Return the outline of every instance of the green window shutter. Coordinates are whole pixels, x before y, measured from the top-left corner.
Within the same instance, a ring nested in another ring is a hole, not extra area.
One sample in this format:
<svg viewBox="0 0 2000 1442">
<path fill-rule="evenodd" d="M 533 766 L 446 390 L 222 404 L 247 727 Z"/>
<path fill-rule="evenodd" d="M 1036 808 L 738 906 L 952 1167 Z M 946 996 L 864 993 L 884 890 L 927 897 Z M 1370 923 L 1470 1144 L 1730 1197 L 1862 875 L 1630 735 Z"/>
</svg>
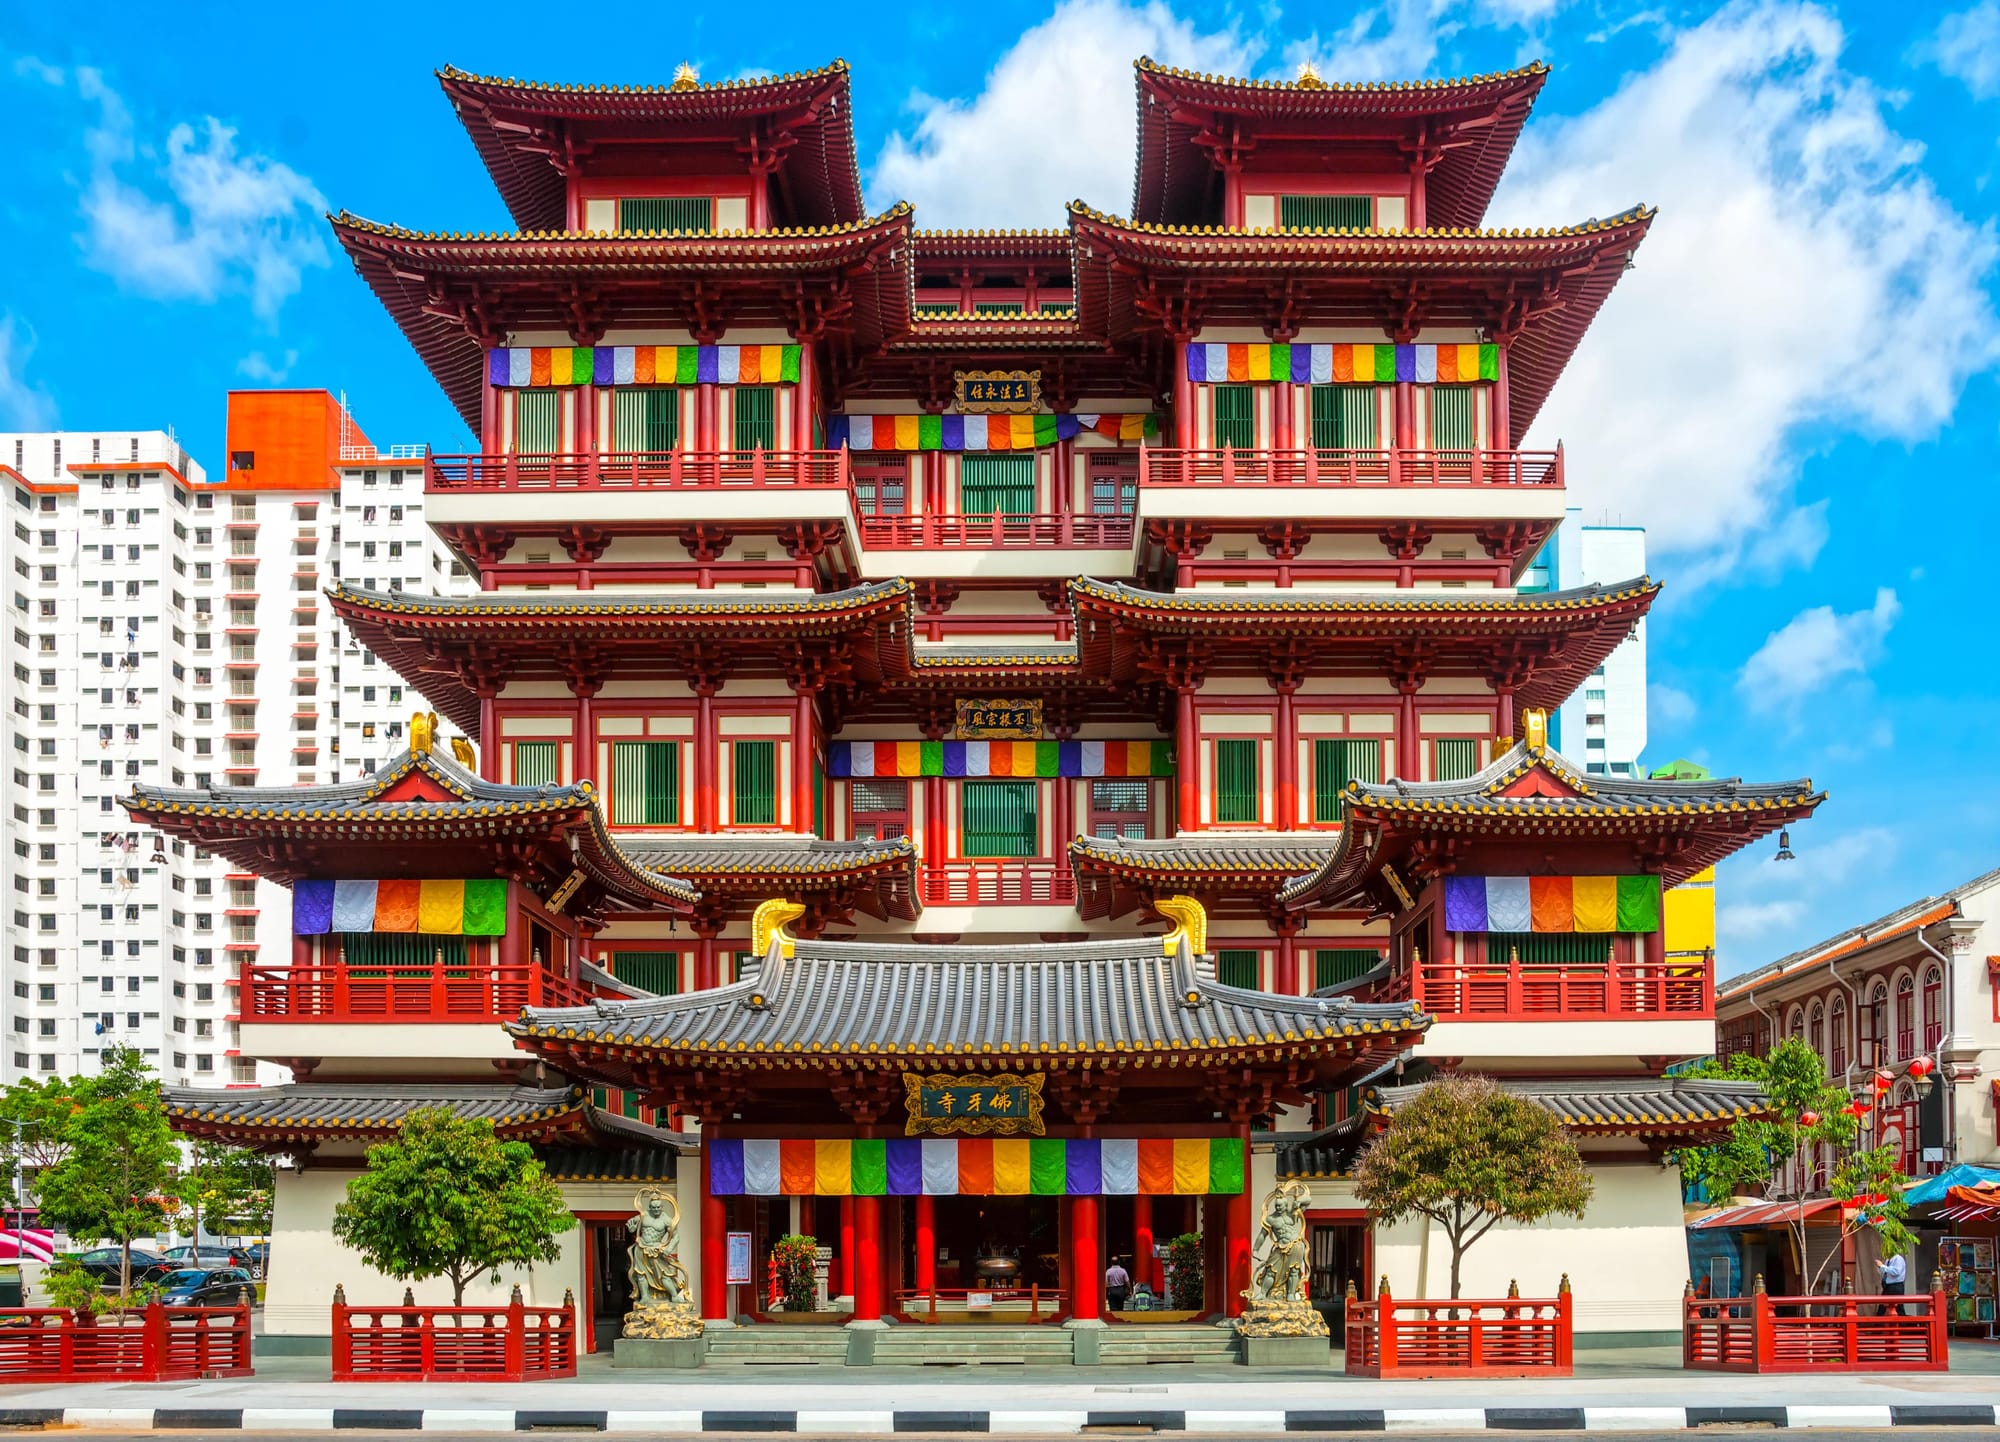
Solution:
<svg viewBox="0 0 2000 1442">
<path fill-rule="evenodd" d="M 347 967 L 378 971 L 428 970 L 441 956 L 446 967 L 465 967 L 468 959 L 467 941 L 464 936 L 412 933 L 341 933 L 340 952 Z"/>
<path fill-rule="evenodd" d="M 1486 961 L 1493 966 L 1506 965 L 1516 954 L 1523 965 L 1605 966 L 1609 960 L 1612 938 L 1602 933 L 1486 933 Z"/>
<path fill-rule="evenodd" d="M 513 742 L 513 784 L 525 786 L 553 785 L 557 783 L 558 743 L 553 741 Z"/>
<path fill-rule="evenodd" d="M 1254 949 L 1219 949 L 1216 953 L 1217 979 L 1220 984 L 1251 990 L 1259 990 L 1259 971 L 1260 953 Z"/>
<path fill-rule="evenodd" d="M 815 836 L 824 838 L 826 834 L 825 820 L 826 780 L 822 764 L 816 757 L 812 767 L 812 829 Z"/>
<path fill-rule="evenodd" d="M 1435 779 L 1440 781 L 1461 780 L 1474 775 L 1478 768 L 1477 760 L 1478 742 L 1470 739 L 1440 739 L 1435 744 Z"/>
<path fill-rule="evenodd" d="M 1286 230 L 1343 229 L 1370 229 L 1374 223 L 1374 198 L 1364 195 L 1284 195 L 1279 198 L 1279 225 Z"/>
<path fill-rule="evenodd" d="M 560 446 L 560 392 L 552 388 L 519 389 L 515 393 L 515 454 L 529 455 L 558 453 Z"/>
<path fill-rule="evenodd" d="M 771 825 L 777 822 L 776 777 L 776 742 L 763 741 L 737 741 L 732 744 L 732 821 L 744 825 Z"/>
<path fill-rule="evenodd" d="M 1312 445 L 1317 449 L 1376 449 L 1379 445 L 1379 414 L 1376 388 L 1364 385 L 1314 384 L 1311 389 Z"/>
<path fill-rule="evenodd" d="M 709 197 L 627 197 L 618 201 L 618 227 L 621 232 L 641 232 L 708 231 L 713 229 L 714 200 Z"/>
<path fill-rule="evenodd" d="M 983 456 L 967 454 L 960 458 L 960 513 L 967 516 L 1020 516 L 1035 514 L 1036 462 L 1032 455 Z"/>
<path fill-rule="evenodd" d="M 1217 449 L 1228 447 L 1240 450 L 1254 448 L 1256 441 L 1254 389 L 1247 385 L 1215 385 L 1213 389 L 1214 420 L 1212 446 Z"/>
<path fill-rule="evenodd" d="M 628 985 L 655 995 L 673 995 L 679 992 L 680 956 L 674 951 L 621 951 L 611 953 L 610 971 L 615 978 Z"/>
<path fill-rule="evenodd" d="M 933 318 L 948 318 L 958 314 L 958 301 L 948 302 L 916 302 L 913 307 L 913 316 L 918 319 Z"/>
<path fill-rule="evenodd" d="M 1314 989 L 1340 985 L 1358 979 L 1380 963 L 1380 955 L 1374 948 L 1317 948 L 1314 954 Z"/>
<path fill-rule="evenodd" d="M 673 450 L 677 442 L 680 397 L 674 388 L 626 388 L 613 392 L 614 450 L 623 453 L 663 452 Z"/>
<path fill-rule="evenodd" d="M 739 451 L 775 450 L 775 404 L 773 388 L 766 386 L 738 386 L 733 388 L 733 424 L 734 448 Z"/>
<path fill-rule="evenodd" d="M 1038 785 L 1034 781 L 970 780 L 961 783 L 961 851 L 964 856 L 975 858 L 1025 858 L 1040 855 L 1040 837 L 1037 813 Z"/>
<path fill-rule="evenodd" d="M 1025 304 L 1021 302 L 974 302 L 973 314 L 980 316 L 1022 316 L 1026 314 Z"/>
<path fill-rule="evenodd" d="M 1217 822 L 1258 822 L 1262 816 L 1258 742 L 1250 739 L 1225 739 L 1215 742 L 1216 787 L 1214 814 Z"/>
<path fill-rule="evenodd" d="M 1431 448 L 1442 450 L 1470 450 L 1476 445 L 1473 388 L 1467 385 L 1439 385 L 1430 387 L 1431 435 Z"/>
<path fill-rule="evenodd" d="M 680 791 L 678 771 L 679 746 L 676 742 L 620 741 L 613 744 L 611 821 L 620 825 L 671 825 L 680 822 Z"/>
<path fill-rule="evenodd" d="M 1334 822 L 1344 820 L 1344 791 L 1349 781 L 1380 782 L 1382 774 L 1382 743 L 1372 739 L 1319 739 L 1314 742 L 1313 765 L 1313 819 L 1317 822 Z"/>
</svg>

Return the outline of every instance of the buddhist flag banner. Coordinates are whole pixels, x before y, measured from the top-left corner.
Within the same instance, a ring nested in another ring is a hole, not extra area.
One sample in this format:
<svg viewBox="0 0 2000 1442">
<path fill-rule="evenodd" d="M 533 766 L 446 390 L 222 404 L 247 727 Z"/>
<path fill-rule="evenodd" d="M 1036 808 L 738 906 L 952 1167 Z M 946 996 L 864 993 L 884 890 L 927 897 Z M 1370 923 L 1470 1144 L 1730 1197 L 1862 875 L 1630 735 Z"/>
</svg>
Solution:
<svg viewBox="0 0 2000 1442">
<path fill-rule="evenodd" d="M 1578 876 L 1484 877 L 1447 876 L 1444 880 L 1445 929 L 1456 932 L 1549 933 L 1648 933 L 1660 929 L 1661 888 L 1658 876 Z"/>
<path fill-rule="evenodd" d="M 298 936 L 334 933 L 421 933 L 435 935 L 501 936 L 506 931 L 507 883 L 499 878 L 457 880 L 301 880 L 293 886 L 293 929 Z"/>
<path fill-rule="evenodd" d="M 939 450 L 949 452 L 1036 449 L 1089 432 L 1113 441 L 1130 442 L 1156 438 L 1160 419 L 1151 413 L 1125 414 L 923 415 L 834 415 L 826 420 L 826 444 L 829 449 L 847 448 L 856 452 Z"/>
<path fill-rule="evenodd" d="M 1173 744 L 1165 741 L 870 741 L 834 743 L 829 750 L 828 774 L 833 780 L 940 776 L 948 778 L 1136 778 L 1172 776 L 1174 769 Z"/>
<path fill-rule="evenodd" d="M 1289 381 L 1296 384 L 1360 383 L 1471 383 L 1496 381 L 1498 373 L 1497 344 L 1379 344 L 1191 343 L 1187 349 L 1187 378 L 1194 383 L 1249 383 Z"/>
<path fill-rule="evenodd" d="M 500 347 L 488 351 L 488 381 L 498 387 L 538 387 L 725 384 L 792 384 L 799 380 L 801 346 L 794 344 L 771 345 L 659 345 L 575 347 Z"/>
<path fill-rule="evenodd" d="M 1234 1195 L 1244 1191 L 1246 1162 L 1242 1138 L 1139 1139 L 963 1137 L 893 1139 L 713 1139 L 705 1143 L 709 1154 L 709 1189 L 712 1195 L 888 1195 Z"/>
</svg>

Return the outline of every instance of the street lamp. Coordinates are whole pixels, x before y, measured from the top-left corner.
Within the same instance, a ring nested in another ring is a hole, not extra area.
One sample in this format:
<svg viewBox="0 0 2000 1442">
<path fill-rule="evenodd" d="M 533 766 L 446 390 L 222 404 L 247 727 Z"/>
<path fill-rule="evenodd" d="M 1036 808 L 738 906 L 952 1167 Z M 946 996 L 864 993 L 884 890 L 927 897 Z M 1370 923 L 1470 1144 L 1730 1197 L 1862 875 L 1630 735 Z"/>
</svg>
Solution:
<svg viewBox="0 0 2000 1442">
<path fill-rule="evenodd" d="M 1929 1056 L 1919 1056 L 1912 1061 L 1907 1069 L 1907 1073 L 1914 1081 L 1917 1093 L 1920 1098 L 1927 1097 L 1934 1083 L 1934 1074 L 1937 1068 L 1936 1060 Z"/>
</svg>

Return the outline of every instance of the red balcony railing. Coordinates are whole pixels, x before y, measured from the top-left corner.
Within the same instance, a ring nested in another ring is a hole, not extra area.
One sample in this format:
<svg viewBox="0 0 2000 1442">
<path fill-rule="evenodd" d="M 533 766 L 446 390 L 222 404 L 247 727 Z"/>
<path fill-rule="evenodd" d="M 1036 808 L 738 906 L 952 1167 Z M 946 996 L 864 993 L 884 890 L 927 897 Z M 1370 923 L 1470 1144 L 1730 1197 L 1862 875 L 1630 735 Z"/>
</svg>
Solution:
<svg viewBox="0 0 2000 1442">
<path fill-rule="evenodd" d="M 1118 549 L 1130 546 L 1135 525 L 1131 516 L 1107 515 L 997 514 L 991 515 L 862 516 L 859 523 L 864 546 L 886 549 L 970 549 L 1025 548 L 1052 546 Z"/>
<path fill-rule="evenodd" d="M 1391 1297 L 1386 1277 L 1376 1298 L 1362 1300 L 1350 1294 L 1345 1303 L 1345 1370 L 1349 1374 L 1382 1378 L 1441 1377 L 1472 1378 L 1529 1375 L 1566 1376 L 1573 1374 L 1572 1297 L 1565 1279 L 1555 1298 L 1405 1300 Z"/>
<path fill-rule="evenodd" d="M 1319 486 L 1400 485 L 1520 486 L 1563 487 L 1563 452 L 1478 449 L 1179 449 L 1142 447 L 1139 453 L 1139 487 L 1256 484 Z"/>
<path fill-rule="evenodd" d="M 1446 961 L 1423 961 L 1412 998 L 1428 1013 L 1443 1018 L 1503 1021 L 1654 1019 L 1712 1019 L 1714 1012 L 1713 971 L 1708 960 L 1658 963 L 1616 959 L 1601 965 L 1547 965 L 1514 960 L 1504 963 Z"/>
<path fill-rule="evenodd" d="M 518 1285 L 505 1306 L 418 1306 L 406 1291 L 404 1305 L 388 1307 L 349 1306 L 337 1287 L 332 1312 L 332 1381 L 517 1381 L 571 1377 L 576 1375 L 577 1352 L 574 1301 L 567 1291 L 561 1307 L 524 1306 Z"/>
<path fill-rule="evenodd" d="M 573 490 L 620 490 L 785 487 L 847 490 L 849 481 L 848 453 L 844 451 L 691 451 L 584 453 L 541 455 L 483 454 L 431 455 L 426 462 L 426 491 L 433 493 L 478 492 L 535 492 Z"/>
<path fill-rule="evenodd" d="M 1750 1297 L 1722 1299 L 1684 1298 L 1684 1369 L 1765 1373 L 1942 1371 L 1948 1368 L 1947 1301 L 1943 1293 L 1885 1296 L 1830 1295 L 1772 1296 L 1762 1291 L 1761 1280 Z"/>
<path fill-rule="evenodd" d="M 342 962 L 286 966 L 247 966 L 242 969 L 241 1020 L 248 1022 L 484 1022 L 515 1018 L 523 1006 L 573 1006 L 589 1004 L 592 993 L 534 964 L 505 965 L 476 962 L 420 965 L 352 966 Z"/>
<path fill-rule="evenodd" d="M 925 869 L 918 880 L 924 904 L 944 906 L 986 904 L 1021 905 L 1070 904 L 1075 901 L 1075 877 L 1069 867 L 1042 861 L 960 861 Z"/>
</svg>

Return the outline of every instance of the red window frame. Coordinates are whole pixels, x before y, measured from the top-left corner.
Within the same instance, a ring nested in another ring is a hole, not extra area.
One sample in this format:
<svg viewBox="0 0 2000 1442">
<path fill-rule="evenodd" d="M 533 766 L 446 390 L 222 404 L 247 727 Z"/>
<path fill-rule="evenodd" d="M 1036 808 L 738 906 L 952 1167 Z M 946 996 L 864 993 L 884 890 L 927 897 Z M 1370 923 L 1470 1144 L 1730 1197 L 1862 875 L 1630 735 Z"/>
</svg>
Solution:
<svg viewBox="0 0 2000 1442">
<path fill-rule="evenodd" d="M 1941 1004 L 1942 998 L 1942 976 L 1940 967 L 1933 965 L 1926 969 L 1921 990 L 1922 1002 L 1923 1050 L 1927 1053 L 1936 1051 L 1943 1041 Z"/>
<path fill-rule="evenodd" d="M 1849 1036 L 1849 1022 L 1847 1002 L 1844 996 L 1836 996 L 1829 1010 L 1829 1039 L 1828 1064 L 1830 1076 L 1837 1082 L 1848 1068 Z"/>
<path fill-rule="evenodd" d="M 1094 838 L 1103 836 L 1102 827 L 1110 827 L 1113 835 L 1123 837 L 1136 818 L 1141 837 L 1152 835 L 1153 797 L 1151 783 L 1134 778 L 1129 780 L 1090 781 L 1088 796 L 1088 835 Z M 1137 786 L 1144 803 L 1138 810 L 1100 807 L 1099 802 L 1100 788 Z"/>
<path fill-rule="evenodd" d="M 910 782 L 903 778 L 883 778 L 878 780 L 855 780 L 850 782 L 850 829 L 854 839 L 883 841 L 910 836 Z M 901 807 L 881 807 L 864 810 L 859 806 L 860 788 L 865 786 L 898 787 L 902 795 Z M 864 824 L 872 828 L 873 834 L 869 836 L 862 835 Z"/>
<path fill-rule="evenodd" d="M 1894 999 L 1895 1044 L 1894 1059 L 1900 1061 L 1914 1057 L 1916 1036 L 1915 1019 L 1916 995 L 1914 978 L 1906 974 L 1897 981 Z"/>
<path fill-rule="evenodd" d="M 903 517 L 909 515 L 909 475 L 907 465 L 901 461 L 871 457 L 857 460 L 852 467 L 857 510 L 863 517 Z M 893 491 L 893 506 L 884 506 L 885 497 Z M 863 487 L 871 491 L 867 500 L 863 498 Z"/>
</svg>

